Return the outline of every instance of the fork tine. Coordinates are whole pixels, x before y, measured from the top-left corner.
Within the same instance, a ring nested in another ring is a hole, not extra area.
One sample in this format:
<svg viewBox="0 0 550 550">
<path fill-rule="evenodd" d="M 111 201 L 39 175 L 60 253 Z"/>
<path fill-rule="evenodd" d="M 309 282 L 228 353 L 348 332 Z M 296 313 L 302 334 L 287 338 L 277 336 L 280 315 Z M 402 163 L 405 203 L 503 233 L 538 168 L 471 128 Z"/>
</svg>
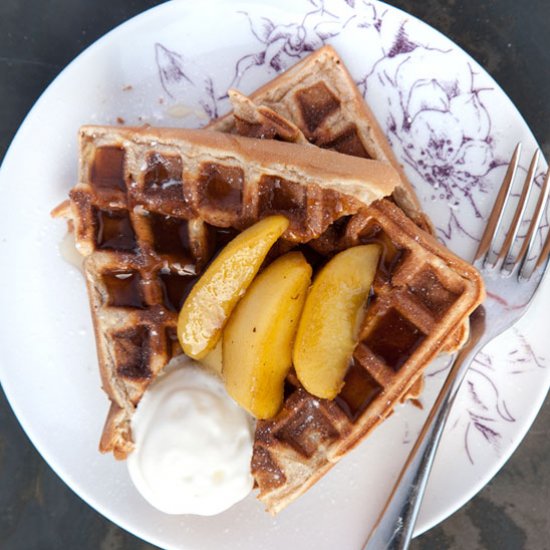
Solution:
<svg viewBox="0 0 550 550">
<path fill-rule="evenodd" d="M 493 239 L 497 232 L 501 223 L 504 210 L 509 198 L 511 186 L 515 176 L 521 151 L 521 143 L 518 143 L 514 151 L 511 161 L 509 165 L 502 185 L 497 197 L 484 232 L 481 238 L 480 243 L 474 257 L 474 262 L 484 257 L 490 250 Z"/>
<path fill-rule="evenodd" d="M 533 186 L 534 177 L 539 158 L 540 151 L 538 148 L 534 154 L 526 177 L 520 198 L 507 234 L 503 244 L 492 266 L 495 267 L 501 262 L 505 265 L 505 260 L 509 257 L 513 245 L 516 239 L 525 210 L 530 193 Z M 519 255 L 514 263 L 515 264 L 519 261 Z"/>
<path fill-rule="evenodd" d="M 540 193 L 530 226 L 524 240 L 516 261 L 515 263 L 522 262 L 521 270 L 524 271 L 524 264 L 526 263 L 532 252 L 537 238 L 537 229 L 539 228 L 543 214 L 546 209 L 550 188 L 550 169 L 546 174 Z M 537 265 L 535 269 L 539 266 Z"/>
</svg>

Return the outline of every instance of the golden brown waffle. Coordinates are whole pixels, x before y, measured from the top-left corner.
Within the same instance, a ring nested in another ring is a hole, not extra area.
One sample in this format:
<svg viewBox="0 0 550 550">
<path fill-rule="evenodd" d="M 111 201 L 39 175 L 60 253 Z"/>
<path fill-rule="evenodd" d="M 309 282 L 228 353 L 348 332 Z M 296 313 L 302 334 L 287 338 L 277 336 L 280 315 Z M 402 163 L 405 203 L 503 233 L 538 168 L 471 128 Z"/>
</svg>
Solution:
<svg viewBox="0 0 550 550">
<path fill-rule="evenodd" d="M 483 297 L 482 281 L 475 270 L 419 230 L 392 201 L 385 199 L 400 183 L 396 172 L 386 164 L 343 156 L 313 147 L 258 140 L 196 130 L 84 127 L 81 131 L 81 161 L 79 182 L 70 193 L 70 208 L 78 249 L 83 253 L 103 383 L 112 403 L 100 447 L 123 459 L 132 449 L 130 419 L 144 391 L 173 355 L 181 352 L 175 338 L 176 312 L 209 258 L 237 232 L 266 215 L 281 212 L 292 221 L 279 250 L 298 246 L 315 268 L 337 251 L 362 242 L 379 242 L 385 251 L 375 284 L 375 294 L 361 332 L 361 339 L 341 394 L 332 402 L 313 398 L 289 375 L 283 410 L 272 420 L 257 423 L 252 469 L 263 501 L 270 512 L 277 512 L 302 493 L 388 414 L 419 377 L 426 364 L 441 351 L 443 343 L 456 324 L 463 321 Z"/>
<path fill-rule="evenodd" d="M 418 381 L 424 369 L 443 349 L 443 344 L 455 329 L 482 300 L 484 295 L 482 279 L 474 268 L 455 257 L 426 233 L 419 230 L 394 203 L 383 198 L 348 219 L 339 239 L 333 241 L 335 250 L 372 242 L 381 244 L 383 253 L 374 284 L 374 294 L 369 305 L 343 389 L 334 401 L 314 398 L 302 388 L 293 375 L 288 378 L 283 409 L 274 419 L 258 422 L 252 462 L 252 471 L 260 490 L 259 497 L 271 513 L 277 513 L 313 485 L 319 478 L 391 413 Z"/>
<path fill-rule="evenodd" d="M 103 387 L 111 399 L 112 406 L 100 446 L 102 451 L 113 451 L 117 457 L 124 458 L 132 449 L 129 419 L 146 388 L 178 349 L 175 333 L 177 311 L 210 257 L 238 231 L 271 213 L 283 212 L 292 222 L 283 237 L 292 243 L 303 243 L 324 233 L 334 220 L 354 213 L 365 203 L 390 194 L 399 182 L 396 172 L 388 165 L 362 159 L 349 159 L 338 154 L 310 147 L 274 142 L 266 150 L 264 142 L 209 131 L 94 127 L 83 127 L 80 136 L 81 142 L 79 182 L 70 193 L 70 212 L 78 249 L 86 258 L 84 266 L 92 309 Z"/>
<path fill-rule="evenodd" d="M 209 124 L 210 129 L 254 137 L 281 139 L 298 143 L 306 141 L 323 148 L 358 157 L 374 159 L 390 163 L 400 174 L 402 184 L 395 194 L 395 199 L 401 208 L 422 228 L 431 231 L 431 223 L 422 210 L 413 188 L 393 152 L 375 117 L 363 98 L 342 60 L 331 46 L 326 45 L 308 56 L 286 71 L 251 94 L 249 98 L 234 90 L 230 90 L 229 94 L 233 107 L 233 112 Z"/>
</svg>

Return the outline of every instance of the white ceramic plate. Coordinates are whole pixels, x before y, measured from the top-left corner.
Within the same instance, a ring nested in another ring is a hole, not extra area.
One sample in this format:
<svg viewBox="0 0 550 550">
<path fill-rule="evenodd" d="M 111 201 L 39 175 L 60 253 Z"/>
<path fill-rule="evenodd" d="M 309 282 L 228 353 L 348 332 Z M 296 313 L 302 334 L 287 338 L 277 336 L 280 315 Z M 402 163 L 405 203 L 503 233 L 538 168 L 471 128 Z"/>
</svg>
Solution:
<svg viewBox="0 0 550 550">
<path fill-rule="evenodd" d="M 84 123 L 117 123 L 117 116 L 129 124 L 196 126 L 229 109 L 224 94 L 231 84 L 248 93 L 327 41 L 337 48 L 372 106 L 445 243 L 465 257 L 470 256 L 515 143 L 521 140 L 531 154 L 536 141 L 512 103 L 481 67 L 445 37 L 419 21 L 382 3 L 344 0 L 281 0 L 277 2 L 170 2 L 140 15 L 114 30 L 83 53 L 50 86 L 27 117 L 6 156 L 1 172 L 0 255 L 4 267 L 0 272 L 0 295 L 4 313 L 1 332 L 1 381 L 16 414 L 38 450 L 65 482 L 94 508 L 135 535 L 167 548 L 215 548 L 266 549 L 286 547 L 359 548 L 426 414 L 409 405 L 403 407 L 301 499 L 274 519 L 267 515 L 253 496 L 221 515 L 209 518 L 162 515 L 144 502 L 129 481 L 125 465 L 97 452 L 97 445 L 108 402 L 99 387 L 94 341 L 83 279 L 61 256 L 58 248 L 66 230 L 63 223 L 49 218 L 49 211 L 64 198 L 77 177 L 77 128 Z M 545 333 L 550 314 L 541 304 L 549 302 L 549 282 L 524 321 L 484 352 L 467 377 L 441 445 L 422 510 L 418 532 L 428 529 L 465 503 L 496 473 L 524 436 L 539 409 L 550 385 L 550 341 Z M 427 405 L 443 379 L 442 368 L 432 367 L 424 400 Z"/>
</svg>

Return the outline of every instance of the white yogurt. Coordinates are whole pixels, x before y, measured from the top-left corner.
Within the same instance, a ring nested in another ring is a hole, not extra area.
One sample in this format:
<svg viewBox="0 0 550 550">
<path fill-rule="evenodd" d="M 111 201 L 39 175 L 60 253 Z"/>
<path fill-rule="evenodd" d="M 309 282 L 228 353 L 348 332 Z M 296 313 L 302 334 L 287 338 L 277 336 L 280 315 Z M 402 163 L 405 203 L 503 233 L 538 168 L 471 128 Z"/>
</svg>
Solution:
<svg viewBox="0 0 550 550">
<path fill-rule="evenodd" d="M 168 514 L 188 514 L 211 515 L 220 513 L 247 496 L 252 489 L 253 481 L 250 471 L 253 436 L 250 418 L 246 412 L 233 402 L 226 392 L 222 382 L 183 355 L 172 361 L 166 373 L 151 385 L 142 399 L 132 420 L 132 432 L 136 447 L 127 460 L 130 477 L 139 491 L 154 507 Z"/>
</svg>

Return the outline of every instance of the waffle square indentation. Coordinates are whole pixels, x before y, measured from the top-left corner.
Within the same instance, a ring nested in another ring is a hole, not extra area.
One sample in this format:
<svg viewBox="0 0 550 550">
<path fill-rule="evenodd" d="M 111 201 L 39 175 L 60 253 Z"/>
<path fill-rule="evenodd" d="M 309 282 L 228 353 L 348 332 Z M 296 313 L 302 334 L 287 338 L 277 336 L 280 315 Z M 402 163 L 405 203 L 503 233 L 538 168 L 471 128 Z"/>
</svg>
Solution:
<svg viewBox="0 0 550 550">
<path fill-rule="evenodd" d="M 352 124 L 328 142 L 318 143 L 318 145 L 324 148 L 334 150 L 341 153 L 362 158 L 371 158 L 365 149 L 357 131 L 357 127 L 353 124 Z"/>
<path fill-rule="evenodd" d="M 134 251 L 137 246 L 136 236 L 127 210 L 96 210 L 96 216 L 97 230 L 96 239 L 98 248 L 126 251 Z"/>
<path fill-rule="evenodd" d="M 146 307 L 141 286 L 141 275 L 137 272 L 124 272 L 112 272 L 103 274 L 102 277 L 107 292 L 106 303 L 107 306 L 137 308 L 142 309 Z"/>
<path fill-rule="evenodd" d="M 251 462 L 251 470 L 254 475 L 261 486 L 272 487 L 276 488 L 285 484 L 287 479 L 283 472 L 276 462 L 273 459 L 269 451 L 260 445 L 255 444 L 253 450 L 253 454 Z"/>
<path fill-rule="evenodd" d="M 352 362 L 346 374 L 344 381 L 344 385 L 335 400 L 336 402 L 353 422 L 360 416 L 381 392 L 383 388 L 369 373 L 369 372 L 352 358 Z"/>
<path fill-rule="evenodd" d="M 161 214 L 149 212 L 151 230 L 153 239 L 153 247 L 158 255 L 168 255 L 180 257 L 191 258 L 188 222 L 187 220 Z"/>
<path fill-rule="evenodd" d="M 144 326 L 138 326 L 113 334 L 114 342 L 114 348 L 118 375 L 132 379 L 146 379 L 151 377 L 151 371 L 149 366 L 150 352 L 149 339 L 150 337 L 149 330 Z"/>
<path fill-rule="evenodd" d="M 164 304 L 167 309 L 175 312 L 179 312 L 186 298 L 198 277 L 193 275 L 184 275 L 174 272 L 170 272 L 168 273 L 158 273 L 159 280 L 162 291 Z"/>
<path fill-rule="evenodd" d="M 310 133 L 314 132 L 323 122 L 328 116 L 339 108 L 340 104 L 339 100 L 328 88 L 322 81 L 314 85 L 296 92 L 296 96 L 299 105 L 303 120 Z"/>
<path fill-rule="evenodd" d="M 380 280 L 390 280 L 401 264 L 405 261 L 409 254 L 408 250 L 397 247 L 388 235 L 378 225 L 374 224 L 366 227 L 359 235 L 359 242 L 362 244 L 378 244 L 381 248 L 381 256 L 379 262 L 376 278 Z"/>
<path fill-rule="evenodd" d="M 427 267 L 415 275 L 413 281 L 408 284 L 409 291 L 432 313 L 439 319 L 443 316 L 460 296 L 460 292 L 454 292 L 443 285 L 437 275 L 431 268 Z"/>
<path fill-rule="evenodd" d="M 201 206 L 208 206 L 230 212 L 240 213 L 242 205 L 243 184 L 244 180 L 244 173 L 241 168 L 214 163 L 202 163 L 199 178 L 199 202 Z"/>
<path fill-rule="evenodd" d="M 394 308 L 392 308 L 376 321 L 376 325 L 363 341 L 363 342 L 372 352 L 390 368 L 397 372 L 413 353 L 422 343 L 427 336 L 410 321 Z"/>
<path fill-rule="evenodd" d="M 307 457 L 311 457 L 317 451 L 319 447 L 330 442 L 339 436 L 338 432 L 329 420 L 324 414 L 319 406 L 319 400 L 311 399 L 307 396 L 301 400 L 301 403 L 296 407 L 292 407 L 295 413 L 273 434 L 276 438 L 290 445 L 299 453 Z M 306 393 L 302 390 L 295 393 L 290 400 L 294 398 L 298 399 L 300 392 L 303 398 Z"/>
<path fill-rule="evenodd" d="M 162 155 L 156 152 L 150 154 L 147 159 L 147 167 L 144 176 L 144 191 L 147 196 L 158 198 L 162 200 L 173 201 L 184 201 L 183 184 L 183 165 L 181 157 L 173 155 Z"/>
<path fill-rule="evenodd" d="M 98 190 L 119 191 L 126 191 L 126 187 L 124 177 L 125 151 L 122 147 L 109 146 L 96 148 L 94 159 L 90 171 L 90 180 L 92 187 Z"/>
<path fill-rule="evenodd" d="M 306 189 L 297 183 L 275 176 L 265 175 L 261 177 L 259 185 L 259 211 L 261 215 L 280 213 L 295 219 L 298 215 L 305 216 L 306 204 Z"/>
</svg>

